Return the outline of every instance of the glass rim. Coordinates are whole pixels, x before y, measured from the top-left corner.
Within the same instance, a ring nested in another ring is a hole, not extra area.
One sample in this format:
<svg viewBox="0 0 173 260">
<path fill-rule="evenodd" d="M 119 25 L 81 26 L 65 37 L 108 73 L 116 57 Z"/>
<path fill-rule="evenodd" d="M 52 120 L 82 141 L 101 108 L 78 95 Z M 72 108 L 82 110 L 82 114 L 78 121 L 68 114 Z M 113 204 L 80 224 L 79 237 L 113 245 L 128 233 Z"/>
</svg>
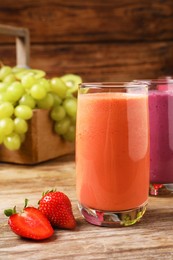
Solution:
<svg viewBox="0 0 173 260">
<path fill-rule="evenodd" d="M 79 87 L 84 88 L 147 88 L 148 86 L 147 82 L 139 81 L 128 81 L 130 82 L 126 81 L 122 82 L 121 81 L 119 82 L 83 82 L 79 84 Z"/>
<path fill-rule="evenodd" d="M 165 78 L 151 79 L 143 79 L 133 80 L 138 83 L 153 84 L 173 84 L 173 78 L 169 77 L 167 78 L 163 79 Z"/>
</svg>

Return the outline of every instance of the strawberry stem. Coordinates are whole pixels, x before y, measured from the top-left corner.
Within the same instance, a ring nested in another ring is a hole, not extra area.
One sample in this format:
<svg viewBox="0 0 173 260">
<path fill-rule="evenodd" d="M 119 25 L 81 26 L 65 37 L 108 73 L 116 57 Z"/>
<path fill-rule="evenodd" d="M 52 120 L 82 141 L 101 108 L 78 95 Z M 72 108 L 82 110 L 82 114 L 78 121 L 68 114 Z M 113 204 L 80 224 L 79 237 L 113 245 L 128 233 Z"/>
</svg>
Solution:
<svg viewBox="0 0 173 260">
<path fill-rule="evenodd" d="M 25 197 L 25 201 L 24 208 L 26 208 L 28 204 L 28 202 L 29 200 L 26 198 Z"/>
<path fill-rule="evenodd" d="M 46 192 L 42 192 L 42 197 L 38 202 L 38 206 L 40 203 L 41 199 L 46 195 L 51 192 L 56 192 L 56 187 L 55 189 L 47 190 Z"/>
<path fill-rule="evenodd" d="M 10 216 L 17 213 L 16 208 L 16 207 L 15 205 L 13 209 L 8 209 L 4 210 L 4 213 L 7 217 L 11 217 Z M 25 197 L 24 209 L 27 207 L 28 203 L 29 200 L 26 198 Z"/>
</svg>

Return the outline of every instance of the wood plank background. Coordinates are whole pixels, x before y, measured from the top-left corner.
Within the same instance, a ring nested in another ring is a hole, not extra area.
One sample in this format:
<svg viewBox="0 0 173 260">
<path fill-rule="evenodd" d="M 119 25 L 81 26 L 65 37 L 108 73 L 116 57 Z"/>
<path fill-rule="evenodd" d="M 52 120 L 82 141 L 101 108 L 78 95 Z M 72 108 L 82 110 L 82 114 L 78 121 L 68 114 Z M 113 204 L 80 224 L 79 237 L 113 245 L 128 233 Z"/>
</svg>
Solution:
<svg viewBox="0 0 173 260">
<path fill-rule="evenodd" d="M 31 59 L 30 66 L 34 68 L 39 68 L 45 70 L 48 76 L 60 76 L 67 73 L 75 73 L 81 75 L 84 81 L 107 81 L 126 80 L 147 78 L 154 78 L 173 74 L 173 0 L 105 0 L 89 0 L 85 1 L 81 0 L 39 0 L 35 1 L 29 0 L 6 0 L 0 2 L 0 24 L 24 27 L 29 28 L 31 40 Z M 11 66 L 15 65 L 15 39 L 0 35 L 0 60 L 4 63 Z"/>
</svg>

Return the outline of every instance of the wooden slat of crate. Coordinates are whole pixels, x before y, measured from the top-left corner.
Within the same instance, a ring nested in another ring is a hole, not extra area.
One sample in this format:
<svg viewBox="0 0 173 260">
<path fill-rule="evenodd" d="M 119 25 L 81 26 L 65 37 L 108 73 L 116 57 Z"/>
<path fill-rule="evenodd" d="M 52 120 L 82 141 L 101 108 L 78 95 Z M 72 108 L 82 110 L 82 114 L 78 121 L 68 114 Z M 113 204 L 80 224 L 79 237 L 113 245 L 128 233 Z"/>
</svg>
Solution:
<svg viewBox="0 0 173 260">
<path fill-rule="evenodd" d="M 29 129 L 26 135 L 26 138 L 19 151 L 11 151 L 7 149 L 2 145 L 0 145 L 0 162 L 6 162 L 22 164 L 36 164 L 45 161 L 67 154 L 74 153 L 74 143 L 66 142 L 54 132 L 53 127 L 53 122 L 49 116 L 49 111 L 47 110 L 37 109 L 33 111 L 33 116 L 29 123 Z"/>
<path fill-rule="evenodd" d="M 30 56 L 30 37 L 29 30 L 26 28 L 16 27 L 0 24 L 0 33 L 1 35 L 5 35 L 12 36 L 16 38 L 16 65 L 19 66 L 24 67 L 29 66 Z"/>
</svg>

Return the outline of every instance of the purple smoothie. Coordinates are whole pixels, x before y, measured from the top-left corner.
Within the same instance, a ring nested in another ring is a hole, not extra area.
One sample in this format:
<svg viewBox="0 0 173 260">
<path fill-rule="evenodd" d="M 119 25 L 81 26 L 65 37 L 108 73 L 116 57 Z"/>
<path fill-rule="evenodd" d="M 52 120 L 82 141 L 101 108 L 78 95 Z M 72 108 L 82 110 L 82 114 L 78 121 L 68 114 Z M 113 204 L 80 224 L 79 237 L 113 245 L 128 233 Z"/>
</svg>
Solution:
<svg viewBox="0 0 173 260">
<path fill-rule="evenodd" d="M 149 90 L 149 103 L 150 125 L 150 183 L 161 183 L 159 184 L 173 183 L 173 91 L 167 91 L 160 87 L 161 90 Z"/>
</svg>

